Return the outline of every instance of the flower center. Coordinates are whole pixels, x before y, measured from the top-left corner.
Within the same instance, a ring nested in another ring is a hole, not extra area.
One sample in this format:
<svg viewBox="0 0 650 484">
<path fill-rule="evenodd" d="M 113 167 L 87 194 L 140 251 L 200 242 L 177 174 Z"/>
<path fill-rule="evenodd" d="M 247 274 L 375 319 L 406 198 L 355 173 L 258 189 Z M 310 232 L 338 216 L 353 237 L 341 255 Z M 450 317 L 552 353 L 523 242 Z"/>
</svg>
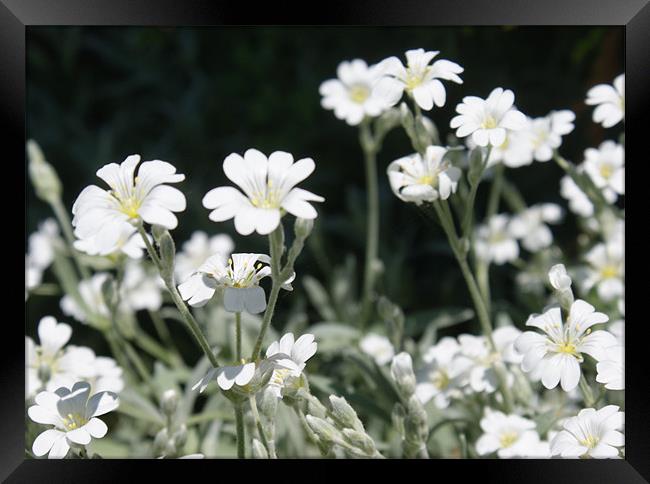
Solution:
<svg viewBox="0 0 650 484">
<path fill-rule="evenodd" d="M 272 190 L 273 180 L 268 180 L 266 190 L 260 191 L 255 194 L 250 200 L 253 205 L 258 208 L 268 209 L 279 208 L 281 203 L 280 194 L 278 190 Z"/>
<path fill-rule="evenodd" d="M 615 265 L 609 264 L 601 268 L 600 273 L 601 277 L 604 279 L 614 278 L 618 276 L 618 269 Z"/>
<path fill-rule="evenodd" d="M 429 185 L 433 187 L 436 187 L 438 183 L 438 178 L 437 174 L 427 174 L 429 175 L 425 175 L 421 176 L 418 180 L 418 183 L 424 185 Z"/>
<path fill-rule="evenodd" d="M 129 198 L 122 199 L 115 193 L 112 195 L 119 201 L 120 205 L 120 211 L 126 214 L 130 219 L 134 219 L 139 217 L 138 211 L 142 203 L 142 201 L 137 198 L 133 195 L 128 197 Z"/>
<path fill-rule="evenodd" d="M 498 125 L 497 120 L 491 115 L 487 115 L 480 126 L 484 129 L 493 129 L 497 127 Z"/>
<path fill-rule="evenodd" d="M 569 341 L 564 342 L 557 345 L 557 350 L 558 352 L 575 356 L 577 355 L 576 345 Z"/>
<path fill-rule="evenodd" d="M 579 443 L 582 445 L 587 447 L 591 449 L 595 447 L 596 447 L 599 442 L 599 438 L 592 435 L 588 435 L 584 440 L 580 440 Z"/>
<path fill-rule="evenodd" d="M 421 70 L 419 69 L 407 68 L 406 73 L 406 77 L 404 81 L 406 85 L 406 89 L 409 93 L 422 84 L 427 73 L 430 67 L 426 67 Z"/>
<path fill-rule="evenodd" d="M 434 385 L 440 390 L 444 389 L 449 386 L 450 382 L 449 376 L 443 371 L 438 371 L 432 376 L 431 380 Z"/>
<path fill-rule="evenodd" d="M 518 435 L 516 432 L 510 431 L 512 432 L 506 432 L 501 434 L 499 438 L 499 440 L 501 448 L 507 448 L 513 445 L 518 439 Z"/>
<path fill-rule="evenodd" d="M 603 163 L 600 167 L 599 172 L 600 170 L 600 175 L 605 179 L 609 179 L 612 175 L 614 170 L 612 166 L 611 165 L 607 163 Z"/>
<path fill-rule="evenodd" d="M 370 95 L 370 89 L 365 85 L 361 84 L 357 84 L 350 87 L 349 92 L 349 96 L 352 101 L 356 103 L 361 104 L 367 100 Z"/>
<path fill-rule="evenodd" d="M 63 419 L 63 423 L 65 427 L 68 431 L 74 430 L 81 427 L 86 424 L 88 420 L 78 413 L 70 413 Z"/>
</svg>

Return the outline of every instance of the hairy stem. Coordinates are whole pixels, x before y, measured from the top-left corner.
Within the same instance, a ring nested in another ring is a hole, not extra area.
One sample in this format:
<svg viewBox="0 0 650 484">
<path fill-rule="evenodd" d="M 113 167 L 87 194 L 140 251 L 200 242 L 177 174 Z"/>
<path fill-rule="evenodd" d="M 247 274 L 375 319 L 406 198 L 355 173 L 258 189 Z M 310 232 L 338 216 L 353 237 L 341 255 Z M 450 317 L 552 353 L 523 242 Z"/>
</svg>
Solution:
<svg viewBox="0 0 650 484">
<path fill-rule="evenodd" d="M 235 407 L 236 430 L 237 438 L 237 454 L 238 458 L 245 458 L 245 436 L 244 421 L 243 408 L 242 404 L 235 404 L 234 409 Z"/>
</svg>

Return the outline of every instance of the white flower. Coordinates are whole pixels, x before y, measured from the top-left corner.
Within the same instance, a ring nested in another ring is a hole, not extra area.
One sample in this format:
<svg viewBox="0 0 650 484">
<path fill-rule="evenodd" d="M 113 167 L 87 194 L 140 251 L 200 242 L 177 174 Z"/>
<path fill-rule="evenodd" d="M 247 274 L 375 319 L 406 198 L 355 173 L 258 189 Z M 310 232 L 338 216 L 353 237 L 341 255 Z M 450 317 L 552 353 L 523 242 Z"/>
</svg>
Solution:
<svg viewBox="0 0 650 484">
<path fill-rule="evenodd" d="M 535 252 L 548 247 L 553 243 L 553 234 L 546 224 L 550 223 L 555 224 L 561 221 L 563 214 L 562 208 L 558 205 L 550 203 L 544 203 L 531 206 L 522 212 L 513 217 L 509 227 L 512 234 L 516 237 L 521 239 L 522 246 L 531 252 Z"/>
<path fill-rule="evenodd" d="M 392 190 L 397 197 L 404 201 L 413 202 L 419 205 L 425 202 L 432 202 L 439 199 L 446 200 L 451 194 L 455 193 L 461 173 L 459 169 L 450 165 L 449 161 L 442 159 L 447 151 L 444 147 L 436 146 L 429 146 L 426 150 L 424 157 L 417 153 L 395 160 L 388 167 L 387 172 Z"/>
<path fill-rule="evenodd" d="M 101 235 L 97 234 L 84 239 L 79 239 L 74 242 L 75 249 L 90 255 L 98 255 L 103 256 L 112 255 L 120 252 L 133 259 L 142 259 L 146 246 L 140 235 L 135 227 L 127 222 L 115 227 L 119 231 L 119 235 L 113 246 L 106 246 L 101 243 Z"/>
<path fill-rule="evenodd" d="M 123 278 L 120 287 L 120 304 L 123 309 L 129 309 L 135 311 L 145 309 L 156 311 L 161 308 L 163 301 L 161 290 L 164 286 L 164 282 L 157 272 L 153 273 L 148 271 L 138 262 L 129 260 L 125 265 Z"/>
<path fill-rule="evenodd" d="M 181 182 L 186 176 L 176 173 L 176 168 L 169 163 L 159 160 L 143 162 L 135 175 L 136 167 L 140 161 L 140 155 L 130 155 L 121 164 L 111 163 L 97 170 L 97 175 L 109 185 L 110 190 L 106 190 L 94 185 L 86 187 L 78 197 L 73 206 L 72 212 L 74 216 L 72 223 L 75 228 L 75 235 L 81 240 L 94 237 L 93 243 L 99 253 L 111 253 L 118 249 L 118 243 L 126 230 L 122 225 L 142 220 L 147 223 L 160 225 L 170 230 L 177 226 L 178 221 L 173 212 L 183 211 L 186 207 L 186 199 L 181 191 L 165 184 Z"/>
<path fill-rule="evenodd" d="M 230 390 L 235 384 L 239 386 L 244 386 L 251 382 L 255 374 L 255 363 L 250 363 L 232 366 L 226 366 L 210 369 L 203 378 L 192 387 L 192 390 L 199 388 L 199 392 L 202 393 L 210 382 L 216 377 L 218 386 L 224 390 Z"/>
<path fill-rule="evenodd" d="M 436 407 L 442 409 L 448 407 L 451 398 L 462 396 L 460 389 L 465 383 L 467 372 L 469 368 L 469 362 L 458 358 L 460 347 L 454 338 L 444 336 L 436 345 L 431 347 L 425 352 L 423 359 L 425 366 L 416 372 L 417 381 L 415 395 L 423 405 L 433 398 Z"/>
<path fill-rule="evenodd" d="M 610 192 L 621 195 L 625 194 L 624 179 L 625 174 L 624 161 L 624 147 L 612 141 L 605 141 L 600 145 L 598 149 L 592 148 L 585 149 L 585 159 L 583 164 L 585 172 L 589 175 L 595 185 L 605 193 Z M 613 197 L 610 193 L 609 197 Z"/>
<path fill-rule="evenodd" d="M 425 110 L 431 110 L 433 106 L 442 107 L 446 101 L 446 90 L 440 79 L 448 80 L 460 84 L 464 81 L 458 76 L 464 70 L 460 65 L 445 59 L 438 60 L 431 65 L 429 64 L 440 51 L 426 51 L 422 49 L 406 50 L 407 67 L 396 57 L 390 57 L 380 62 L 377 66 L 381 73 L 387 75 L 377 83 L 377 91 L 391 107 L 401 99 L 404 91 L 413 98 L 419 107 Z"/>
<path fill-rule="evenodd" d="M 498 146 L 493 146 L 488 159 L 487 167 L 493 166 L 499 162 L 503 162 L 504 165 L 511 168 L 517 168 L 522 166 L 529 165 L 533 162 L 533 147 L 531 142 L 529 133 L 522 131 L 513 131 L 507 130 L 504 142 Z M 467 137 L 466 143 L 471 150 L 477 146 L 472 137 Z"/>
<path fill-rule="evenodd" d="M 456 130 L 456 136 L 465 137 L 471 134 L 473 140 L 476 145 L 484 147 L 489 145 L 499 147 L 505 142 L 508 130 L 517 131 L 525 128 L 527 118 L 520 112 L 513 108 L 514 94 L 511 90 L 503 90 L 503 88 L 495 88 L 485 100 L 474 96 L 463 97 L 463 102 L 456 106 L 456 110 L 459 114 L 450 120 L 450 127 Z"/>
<path fill-rule="evenodd" d="M 314 340 L 314 334 L 304 334 L 294 341 L 294 337 L 293 333 L 287 333 L 281 337 L 280 341 L 275 341 L 267 348 L 266 355 L 267 359 L 274 357 L 281 357 L 276 363 L 277 368 L 274 368 L 269 384 L 278 398 L 282 398 L 282 389 L 297 384 L 297 380 L 301 375 L 306 365 L 306 361 L 310 359 L 317 351 L 317 344 Z"/>
<path fill-rule="evenodd" d="M 395 353 L 393 346 L 387 337 L 374 333 L 369 333 L 360 341 L 359 345 L 362 351 L 372 357 L 378 365 L 383 365 L 391 361 Z"/>
<path fill-rule="evenodd" d="M 619 454 L 618 447 L 622 447 L 626 443 L 622 432 L 624 419 L 624 413 L 619 411 L 619 407 L 615 405 L 608 405 L 598 410 L 591 408 L 583 409 L 574 417 L 567 419 L 563 425 L 563 429 L 551 440 L 551 451 L 553 455 L 559 455 L 566 457 L 618 458 Z"/>
<path fill-rule="evenodd" d="M 477 257 L 487 262 L 492 262 L 498 265 L 517 259 L 519 255 L 519 247 L 515 238 L 511 232 L 510 227 L 510 218 L 504 214 L 498 214 L 491 217 L 486 224 L 479 225 L 476 229 L 475 233 L 474 246 Z"/>
<path fill-rule="evenodd" d="M 625 111 L 625 74 L 621 74 L 614 79 L 613 85 L 601 84 L 592 87 L 587 93 L 586 105 L 598 105 L 593 113 L 593 121 L 602 124 L 603 127 L 608 128 L 613 126 L 624 119 Z"/>
<path fill-rule="evenodd" d="M 548 274 L 549 282 L 553 288 L 559 291 L 566 290 L 571 288 L 572 282 L 571 278 L 567 272 L 564 264 L 557 264 L 552 266 Z"/>
<path fill-rule="evenodd" d="M 42 456 L 48 453 L 48 458 L 62 458 L 66 456 L 71 446 L 79 445 L 83 446 L 89 444 L 92 438 L 101 438 L 105 436 L 108 429 L 105 423 L 96 417 L 105 414 L 117 408 L 119 403 L 118 396 L 110 392 L 100 392 L 90 396 L 91 385 L 86 382 L 77 382 L 71 388 L 61 387 L 54 392 L 41 392 L 36 397 L 36 405 L 29 407 L 28 412 L 29 417 L 35 422 L 55 426 L 43 432 L 35 439 L 32 448 L 34 455 Z"/>
<path fill-rule="evenodd" d="M 586 255 L 585 258 L 589 265 L 586 271 L 586 278 L 583 283 L 583 291 L 588 292 L 592 287 L 596 286 L 598 295 L 603 301 L 611 301 L 624 294 L 624 246 L 622 240 L 613 239 L 609 242 L 596 244 Z"/>
<path fill-rule="evenodd" d="M 28 243 L 28 251 L 30 262 L 41 270 L 45 270 L 52 262 L 54 258 L 56 245 L 60 244 L 59 229 L 55 220 L 50 217 L 39 224 L 38 230 L 29 236 Z"/>
<path fill-rule="evenodd" d="M 105 273 L 96 273 L 89 279 L 80 281 L 78 288 L 81 298 L 87 306 L 93 313 L 107 318 L 110 317 L 110 312 L 103 297 L 102 286 L 109 274 Z M 82 309 L 71 296 L 67 295 L 61 299 L 60 304 L 63 313 L 74 318 L 83 323 L 87 322 L 86 312 Z"/>
<path fill-rule="evenodd" d="M 580 364 L 584 361 L 583 353 L 588 354 L 598 362 L 604 357 L 606 348 L 617 343 L 615 337 L 605 330 L 591 331 L 591 326 L 608 321 L 608 316 L 599 312 L 594 312 L 594 307 L 582 300 L 576 300 L 571 307 L 567 322 L 563 323 L 560 308 L 554 307 L 542 314 L 530 316 L 526 324 L 540 329 L 547 334 L 529 331 L 525 332 L 515 340 L 515 350 L 524 355 L 521 365 L 522 370 L 541 377 L 542 384 L 548 389 L 554 388 L 561 382 L 562 389 L 566 392 L 573 390 L 578 385 L 581 373 Z"/>
<path fill-rule="evenodd" d="M 357 125 L 366 117 L 377 117 L 384 111 L 390 107 L 382 97 L 378 96 L 375 87 L 382 74 L 377 66 L 369 66 L 362 59 L 356 59 L 349 62 L 345 60 L 339 64 L 337 71 L 338 79 L 331 79 L 324 82 L 320 85 L 319 91 L 322 96 L 321 104 L 323 108 L 333 110 L 336 117 L 345 121 L 350 125 Z"/>
<path fill-rule="evenodd" d="M 545 117 L 532 119 L 528 118 L 527 134 L 529 135 L 533 150 L 535 160 L 543 162 L 549 161 L 553 156 L 553 151 L 561 146 L 562 141 L 561 137 L 573 131 L 574 127 L 575 114 L 572 111 L 566 110 L 552 112 Z"/>
<path fill-rule="evenodd" d="M 183 282 L 193 273 L 211 256 L 218 254 L 223 254 L 224 264 L 228 256 L 234 249 L 234 243 L 231 237 L 225 234 L 220 234 L 209 237 L 205 232 L 199 231 L 194 231 L 190 239 L 183 244 L 182 249 L 176 256 L 175 265 L 175 271 L 177 280 Z"/>
<path fill-rule="evenodd" d="M 522 358 L 514 349 L 514 342 L 522 333 L 513 326 L 502 326 L 493 331 L 492 338 L 496 348 L 496 352 L 491 350 L 486 337 L 462 334 L 457 337 L 460 344 L 460 359 L 467 360 L 466 365 L 468 371 L 469 383 L 471 391 L 491 393 L 498 388 L 498 378 L 494 370 L 494 365 L 500 362 L 519 364 Z M 512 378 L 509 373 L 510 379 L 507 384 L 512 385 Z"/>
<path fill-rule="evenodd" d="M 310 201 L 323 202 L 324 198 L 303 189 L 294 186 L 304 180 L 314 171 L 315 163 L 311 158 L 301 159 L 294 163 L 294 157 L 289 153 L 279 151 L 273 152 L 268 158 L 258 150 L 248 149 L 243 156 L 233 153 L 224 159 L 223 168 L 226 176 L 241 188 L 244 193 L 232 187 L 219 187 L 211 190 L 203 197 L 203 206 L 212 210 L 209 215 L 210 221 L 221 222 L 233 218 L 237 232 L 242 235 L 248 235 L 255 231 L 260 234 L 268 234 L 277 228 L 284 210 L 300 218 L 314 219 L 318 216 Z"/>
<path fill-rule="evenodd" d="M 583 217 L 591 217 L 594 213 L 594 206 L 588 197 L 569 175 L 565 175 L 560 182 L 560 193 L 562 197 L 568 200 L 571 211 Z"/>
<path fill-rule="evenodd" d="M 269 256 L 264 254 L 244 253 L 240 254 L 232 254 L 225 265 L 222 254 L 216 254 L 203 263 L 195 273 L 178 286 L 182 298 L 187 301 L 191 306 L 198 307 L 205 305 L 213 296 L 217 288 L 222 288 L 224 292 L 224 308 L 230 312 L 247 312 L 251 314 L 261 313 L 266 307 L 265 291 L 258 285 L 261 279 L 271 275 L 271 270 L 269 266 L 271 260 Z M 295 273 L 281 287 L 286 290 L 292 290 L 291 283 L 295 277 Z"/>
<path fill-rule="evenodd" d="M 476 449 L 479 455 L 484 455 L 496 452 L 499 458 L 529 457 L 539 452 L 538 447 L 540 441 L 535 422 L 514 414 L 507 415 L 499 411 L 495 411 L 486 406 L 485 415 L 481 420 L 480 425 L 484 433 L 476 442 Z"/>
<path fill-rule="evenodd" d="M 596 367 L 597 371 L 596 381 L 604 384 L 605 388 L 612 390 L 622 390 L 625 388 L 624 379 L 624 346 L 620 345 L 616 345 L 606 349 L 606 353 L 602 360 L 598 362 Z"/>
</svg>

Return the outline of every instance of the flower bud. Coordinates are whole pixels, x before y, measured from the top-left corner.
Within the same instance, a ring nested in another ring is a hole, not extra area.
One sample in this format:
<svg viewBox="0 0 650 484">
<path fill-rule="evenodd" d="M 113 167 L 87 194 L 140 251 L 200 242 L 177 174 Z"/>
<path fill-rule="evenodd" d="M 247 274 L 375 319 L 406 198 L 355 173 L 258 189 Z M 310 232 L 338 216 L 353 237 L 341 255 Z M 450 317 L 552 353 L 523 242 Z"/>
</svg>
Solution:
<svg viewBox="0 0 650 484">
<path fill-rule="evenodd" d="M 372 439 L 364 432 L 360 432 L 352 429 L 347 428 L 343 430 L 344 436 L 352 446 L 357 448 L 367 455 L 370 456 L 374 455 L 376 451 L 375 445 Z"/>
<path fill-rule="evenodd" d="M 167 433 L 167 428 L 163 428 L 155 436 L 153 444 L 154 452 L 156 455 L 165 453 L 165 449 L 169 440 L 168 431 Z"/>
<path fill-rule="evenodd" d="M 178 404 L 179 399 L 177 391 L 173 389 L 169 389 L 164 392 L 161 399 L 161 408 L 164 414 L 171 418 L 176 411 Z"/>
<path fill-rule="evenodd" d="M 181 424 L 178 430 L 174 433 L 173 438 L 174 445 L 177 451 L 183 448 L 183 447 L 187 441 L 188 431 L 187 433 L 187 428 L 185 424 Z"/>
<path fill-rule="evenodd" d="M 109 275 L 103 282 L 101 286 L 101 293 L 105 303 L 108 307 L 111 312 L 115 311 L 116 307 L 118 303 L 118 296 L 117 291 L 116 282 L 113 277 Z"/>
<path fill-rule="evenodd" d="M 354 429 L 358 431 L 365 432 L 365 430 L 354 409 L 349 405 L 344 397 L 339 397 L 332 394 L 329 398 L 331 406 L 331 410 L 330 414 L 333 420 L 341 427 Z"/>
<path fill-rule="evenodd" d="M 309 426 L 312 430 L 321 440 L 325 442 L 341 444 L 345 445 L 345 443 L 342 434 L 332 424 L 325 420 L 311 415 L 307 415 L 306 419 Z"/>
<path fill-rule="evenodd" d="M 294 232 L 296 237 L 304 240 L 309 236 L 313 229 L 314 225 L 314 219 L 306 219 L 297 217 L 294 226 Z"/>
<path fill-rule="evenodd" d="M 51 204 L 60 199 L 62 190 L 61 182 L 55 170 L 46 160 L 40 148 L 36 142 L 32 140 L 28 140 L 27 145 L 27 149 L 29 161 L 28 167 L 30 178 L 35 189 L 37 196 L 43 200 Z"/>
<path fill-rule="evenodd" d="M 175 245 L 173 240 L 168 230 L 161 234 L 158 243 L 160 248 L 161 272 L 161 276 L 166 282 L 173 279 L 175 252 Z"/>
<path fill-rule="evenodd" d="M 479 183 L 484 169 L 483 157 L 483 153 L 481 147 L 476 147 L 470 152 L 469 157 L 469 162 L 468 179 L 471 185 L 473 186 Z"/>
<path fill-rule="evenodd" d="M 564 265 L 562 264 L 557 264 L 552 266 L 548 274 L 549 280 L 551 285 L 554 289 L 559 291 L 569 289 L 571 286 L 572 282 L 571 278 L 568 274 Z"/>
<path fill-rule="evenodd" d="M 160 241 L 161 236 L 168 230 L 164 227 L 153 223 L 152 228 L 152 232 L 154 240 L 155 240 L 159 245 Z"/>
<path fill-rule="evenodd" d="M 266 386 L 260 394 L 259 405 L 260 413 L 269 420 L 274 421 L 278 406 L 278 397 L 274 390 L 272 386 Z"/>
<path fill-rule="evenodd" d="M 412 366 L 412 358 L 407 352 L 401 352 L 393 358 L 391 366 L 391 374 L 401 394 L 406 397 L 409 397 L 415 393 L 416 381 Z"/>
<path fill-rule="evenodd" d="M 410 435 L 414 440 L 418 439 L 422 442 L 428 436 L 428 418 L 425 410 L 418 398 L 413 394 L 409 399 L 407 405 L 407 416 L 405 420 L 405 432 L 407 436 Z"/>
</svg>

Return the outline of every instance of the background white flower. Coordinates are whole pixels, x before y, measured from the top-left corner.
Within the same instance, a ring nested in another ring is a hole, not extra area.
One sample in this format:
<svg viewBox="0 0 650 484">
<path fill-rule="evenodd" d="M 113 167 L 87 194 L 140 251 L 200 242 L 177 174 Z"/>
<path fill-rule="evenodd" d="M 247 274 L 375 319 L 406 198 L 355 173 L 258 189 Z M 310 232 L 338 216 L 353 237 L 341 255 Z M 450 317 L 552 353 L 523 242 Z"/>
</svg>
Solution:
<svg viewBox="0 0 650 484">
<path fill-rule="evenodd" d="M 225 265 L 228 255 L 234 251 L 234 242 L 230 236 L 226 234 L 219 234 L 209 237 L 204 231 L 194 231 L 190 239 L 183 244 L 182 249 L 176 256 L 175 263 L 175 273 L 178 281 L 183 282 L 193 273 L 210 257 L 216 254 L 222 254 Z"/>
<path fill-rule="evenodd" d="M 588 266 L 586 270 L 586 277 L 582 285 L 583 291 L 588 292 L 595 286 L 599 297 L 605 301 L 610 301 L 624 294 L 624 245 L 621 239 L 614 238 L 608 242 L 596 244 L 585 256 Z"/>
<path fill-rule="evenodd" d="M 517 131 L 526 128 L 526 118 L 522 113 L 513 108 L 514 94 L 511 90 L 503 90 L 503 88 L 495 88 L 485 100 L 475 96 L 467 96 L 463 98 L 463 102 L 456 106 L 456 110 L 459 114 L 450 120 L 450 127 L 456 130 L 456 136 L 461 137 L 472 135 L 473 142 L 482 147 L 489 145 L 499 147 L 506 141 L 507 130 Z"/>
<path fill-rule="evenodd" d="M 145 243 L 135 227 L 127 222 L 119 225 L 117 230 L 121 231 L 114 245 L 109 247 L 102 245 L 98 240 L 98 234 L 84 239 L 79 239 L 74 242 L 75 249 L 90 255 L 99 255 L 104 256 L 118 253 L 122 253 L 133 259 L 141 259 L 146 248 Z"/>
<path fill-rule="evenodd" d="M 42 271 L 46 269 L 53 261 L 56 247 L 61 244 L 58 225 L 54 219 L 49 218 L 38 224 L 38 230 L 30 235 L 28 241 L 28 252 L 31 262 Z"/>
<path fill-rule="evenodd" d="M 516 237 L 521 239 L 521 245 L 531 252 L 536 252 L 550 246 L 553 241 L 553 235 L 547 224 L 557 224 L 562 220 L 563 214 L 562 208 L 558 205 L 550 203 L 543 203 L 534 205 L 516 215 L 512 220 L 509 227 L 510 232 Z"/>
<path fill-rule="evenodd" d="M 80 281 L 78 288 L 80 296 L 88 308 L 96 314 L 107 318 L 111 315 L 103 296 L 102 289 L 102 285 L 109 275 L 108 273 L 96 273 L 89 279 Z M 86 313 L 71 296 L 65 295 L 60 302 L 60 306 L 64 314 L 71 316 L 83 323 L 87 322 Z"/>
<path fill-rule="evenodd" d="M 423 158 L 418 152 L 394 161 L 388 166 L 387 172 L 390 184 L 395 195 L 402 200 L 420 205 L 424 202 L 432 202 L 439 199 L 446 200 L 451 194 L 455 193 L 461 172 L 457 167 L 451 166 L 449 161 L 442 159 L 447 151 L 443 146 L 428 146 Z"/>
<path fill-rule="evenodd" d="M 43 432 L 33 441 L 32 450 L 35 456 L 42 456 L 48 453 L 48 458 L 62 458 L 66 456 L 71 446 L 89 444 L 92 438 L 101 438 L 105 436 L 108 429 L 105 423 L 97 417 L 105 414 L 117 408 L 119 404 L 118 396 L 110 392 L 101 392 L 90 395 L 91 385 L 86 382 L 77 382 L 71 388 L 61 387 L 54 392 L 41 392 L 36 397 L 36 405 L 29 407 L 28 415 L 34 422 L 55 426 Z"/>
<path fill-rule="evenodd" d="M 530 316 L 525 325 L 541 329 L 545 334 L 529 331 L 523 333 L 515 342 L 515 349 L 524 356 L 520 366 L 524 372 L 530 372 L 541 377 L 542 384 L 548 389 L 554 388 L 560 383 L 563 390 L 568 392 L 577 387 L 581 373 L 580 364 L 584 361 L 583 353 L 588 354 L 599 362 L 605 355 L 605 349 L 616 344 L 616 338 L 606 330 L 591 331 L 591 326 L 608 321 L 608 316 L 595 310 L 593 306 L 582 300 L 577 300 L 572 304 L 567 321 L 563 323 L 560 308 L 554 307 L 542 314 Z"/>
<path fill-rule="evenodd" d="M 498 265 L 517 259 L 519 255 L 519 247 L 515 237 L 512 233 L 510 227 L 511 218 L 504 214 L 498 214 L 491 217 L 486 224 L 479 225 L 475 230 L 474 247 L 477 257 L 487 262 L 492 262 Z"/>
<path fill-rule="evenodd" d="M 322 96 L 321 104 L 323 108 L 333 110 L 336 117 L 345 121 L 350 125 L 357 125 L 366 117 L 377 117 L 384 111 L 390 107 L 383 97 L 378 96 L 375 86 L 381 77 L 381 73 L 377 66 L 369 66 L 362 59 L 355 59 L 351 61 L 344 61 L 339 64 L 337 71 L 338 79 L 331 79 L 324 82 L 320 85 L 319 91 Z"/>
<path fill-rule="evenodd" d="M 390 341 L 387 337 L 372 332 L 363 337 L 359 344 L 362 351 L 372 357 L 378 365 L 383 365 L 391 361 L 394 355 L 394 348 Z"/>
<path fill-rule="evenodd" d="M 123 224 L 142 220 L 147 223 L 160 225 L 168 229 L 174 229 L 179 221 L 173 213 L 185 210 L 186 206 L 185 197 L 181 191 L 166 184 L 183 181 L 186 176 L 176 173 L 176 168 L 168 162 L 157 160 L 142 162 L 135 176 L 136 167 L 140 162 L 140 155 L 130 155 L 121 164 L 111 163 L 99 169 L 96 174 L 109 185 L 110 190 L 106 190 L 94 185 L 86 187 L 77 198 L 72 209 L 74 216 L 72 223 L 75 228 L 75 235 L 80 239 L 95 237 L 94 243 L 100 253 L 114 252 L 125 230 Z"/>
<path fill-rule="evenodd" d="M 460 65 L 445 59 L 438 60 L 429 65 L 439 51 L 425 51 L 421 48 L 406 51 L 405 55 L 407 60 L 406 66 L 396 57 L 389 57 L 378 64 L 378 70 L 387 76 L 381 79 L 377 86 L 377 90 L 390 106 L 395 105 L 401 98 L 404 91 L 413 98 L 419 107 L 425 110 L 431 110 L 433 106 L 442 107 L 446 101 L 446 90 L 440 79 L 448 80 L 460 84 L 464 81 L 458 76 L 464 70 Z"/>
<path fill-rule="evenodd" d="M 268 234 L 277 228 L 284 209 L 299 218 L 312 219 L 317 218 L 317 212 L 309 202 L 323 202 L 324 198 L 303 189 L 294 186 L 307 178 L 314 171 L 315 163 L 311 158 L 301 159 L 294 163 L 293 156 L 289 153 L 278 151 L 272 153 L 268 158 L 258 150 L 248 149 L 243 156 L 233 153 L 224 160 L 223 167 L 226 176 L 241 188 L 244 193 L 232 187 L 218 187 L 209 191 L 203 198 L 203 206 L 212 210 L 209 215 L 210 220 L 220 222 L 234 218 L 235 228 L 242 235 L 248 235 L 255 231 L 260 234 Z"/>
<path fill-rule="evenodd" d="M 526 128 L 532 147 L 535 160 L 543 162 L 548 161 L 553 157 L 553 151 L 560 147 L 562 142 L 562 136 L 571 132 L 574 128 L 573 122 L 575 119 L 575 114 L 571 111 L 565 109 L 560 111 L 555 111 L 544 117 L 532 119 L 528 118 L 528 124 Z"/>
<path fill-rule="evenodd" d="M 619 411 L 619 407 L 615 405 L 608 405 L 598 410 L 591 408 L 583 409 L 574 417 L 567 419 L 563 425 L 563 429 L 551 440 L 551 451 L 553 455 L 559 455 L 563 457 L 570 457 L 617 458 L 619 454 L 618 447 L 622 447 L 625 443 L 622 432 L 623 426 L 624 413 Z"/>
<path fill-rule="evenodd" d="M 495 411 L 486 406 L 484 416 L 481 420 L 480 425 L 484 433 L 476 442 L 476 449 L 479 455 L 485 455 L 496 452 L 499 458 L 526 457 L 539 453 L 538 446 L 540 441 L 535 422 L 515 414 L 507 415 L 499 411 Z"/>
<path fill-rule="evenodd" d="M 599 123 L 606 128 L 612 127 L 625 118 L 625 74 L 621 74 L 614 79 L 613 85 L 601 84 L 592 87 L 587 93 L 586 105 L 597 105 L 592 116 L 594 122 Z"/>
<path fill-rule="evenodd" d="M 605 388 L 612 390 L 624 390 L 625 386 L 624 379 L 624 345 L 616 345 L 605 349 L 606 353 L 601 361 L 598 362 L 596 367 L 597 371 L 596 381 L 604 384 Z"/>
<path fill-rule="evenodd" d="M 135 261 L 129 260 L 125 264 L 123 277 L 120 286 L 120 304 L 123 309 L 129 309 L 135 311 L 146 309 L 156 311 L 161 308 L 163 301 L 161 290 L 164 288 L 164 282 L 157 272 L 147 270 L 145 266 Z"/>
<path fill-rule="evenodd" d="M 253 362 L 240 365 L 232 366 L 225 366 L 210 369 L 205 376 L 192 387 L 192 390 L 199 388 L 199 393 L 202 393 L 210 382 L 216 377 L 217 383 L 220 388 L 224 390 L 230 390 L 234 385 L 243 386 L 249 383 L 254 378 L 256 366 Z"/>
<path fill-rule="evenodd" d="M 585 159 L 583 164 L 584 170 L 590 177 L 598 188 L 602 189 L 604 193 L 611 192 L 620 195 L 625 194 L 624 177 L 624 147 L 612 141 L 603 141 L 598 149 L 592 148 L 585 149 Z M 610 193 L 608 198 L 617 198 Z"/>
</svg>

